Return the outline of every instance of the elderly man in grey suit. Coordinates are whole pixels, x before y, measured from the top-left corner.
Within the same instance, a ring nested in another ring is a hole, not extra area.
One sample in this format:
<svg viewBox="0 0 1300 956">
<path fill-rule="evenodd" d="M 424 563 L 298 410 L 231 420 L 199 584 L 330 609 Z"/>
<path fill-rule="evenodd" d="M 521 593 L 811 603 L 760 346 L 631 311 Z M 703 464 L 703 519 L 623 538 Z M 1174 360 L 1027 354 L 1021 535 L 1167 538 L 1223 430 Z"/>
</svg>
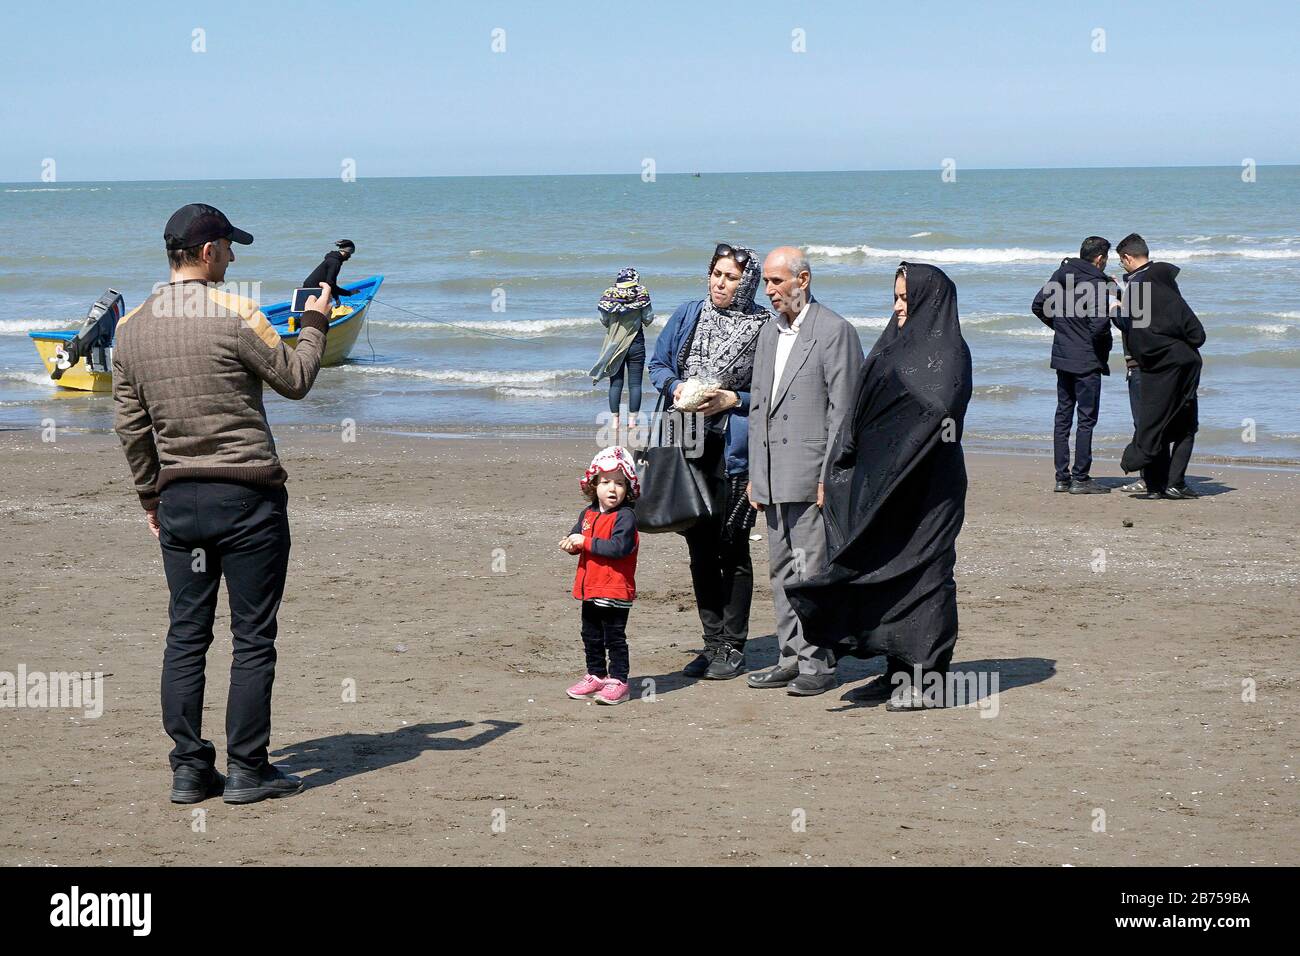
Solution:
<svg viewBox="0 0 1300 956">
<path fill-rule="evenodd" d="M 859 337 L 848 321 L 812 298 L 810 265 L 798 248 L 783 247 L 773 250 L 764 261 L 763 279 L 777 318 L 762 329 L 756 345 L 749 417 L 750 502 L 765 514 L 768 528 L 771 583 L 775 606 L 780 657 L 775 668 L 748 676 L 749 687 L 785 687 L 792 695 L 813 696 L 834 688 L 836 682 L 832 652 L 808 644 L 786 595 L 786 587 L 819 572 L 826 563 L 826 538 L 821 510 L 828 464 L 828 448 L 851 405 L 864 359 Z"/>
</svg>

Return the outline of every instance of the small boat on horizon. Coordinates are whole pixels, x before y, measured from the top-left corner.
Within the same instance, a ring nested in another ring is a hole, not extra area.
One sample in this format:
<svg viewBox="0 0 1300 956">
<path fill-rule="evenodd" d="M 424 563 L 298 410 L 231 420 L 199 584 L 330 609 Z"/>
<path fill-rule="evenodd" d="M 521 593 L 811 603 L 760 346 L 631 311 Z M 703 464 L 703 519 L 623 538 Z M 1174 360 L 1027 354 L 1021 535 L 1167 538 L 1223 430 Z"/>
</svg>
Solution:
<svg viewBox="0 0 1300 956">
<path fill-rule="evenodd" d="M 116 290 L 109 289 L 94 305 L 80 327 L 72 329 L 32 331 L 28 333 L 41 359 L 43 369 L 51 378 L 51 383 L 69 389 L 96 392 L 112 391 L 112 344 L 117 322 L 125 313 L 124 300 Z M 384 275 L 375 275 L 348 285 L 353 293 L 342 297 L 331 312 L 328 337 L 321 364 L 327 366 L 340 364 L 348 358 L 360 334 L 371 302 L 384 280 Z M 264 307 L 262 311 L 283 341 L 295 348 L 300 334 L 298 328 L 290 329 L 291 302 L 285 301 Z"/>
</svg>

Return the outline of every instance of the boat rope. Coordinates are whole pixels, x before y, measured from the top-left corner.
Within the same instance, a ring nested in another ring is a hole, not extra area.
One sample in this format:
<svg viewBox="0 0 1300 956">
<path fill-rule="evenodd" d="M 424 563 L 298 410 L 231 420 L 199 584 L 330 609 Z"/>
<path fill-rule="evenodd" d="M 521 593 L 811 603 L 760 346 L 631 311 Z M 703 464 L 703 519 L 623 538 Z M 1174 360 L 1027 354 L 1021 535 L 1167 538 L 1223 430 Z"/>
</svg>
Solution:
<svg viewBox="0 0 1300 956">
<path fill-rule="evenodd" d="M 370 301 L 404 313 L 428 321 L 444 325 L 460 330 L 475 334 L 504 339 L 524 343 L 530 343 L 534 340 L 509 335 L 475 327 L 471 325 L 463 325 L 449 322 L 435 318 L 431 316 L 419 313 L 374 298 Z"/>
</svg>

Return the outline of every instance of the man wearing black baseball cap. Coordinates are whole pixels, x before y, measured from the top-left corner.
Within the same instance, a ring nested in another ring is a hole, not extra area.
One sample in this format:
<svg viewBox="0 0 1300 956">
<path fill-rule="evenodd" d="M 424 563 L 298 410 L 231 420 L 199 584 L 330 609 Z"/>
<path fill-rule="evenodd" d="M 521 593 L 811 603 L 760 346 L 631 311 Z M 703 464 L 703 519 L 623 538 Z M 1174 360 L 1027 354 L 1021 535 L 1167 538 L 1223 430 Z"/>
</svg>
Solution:
<svg viewBox="0 0 1300 956">
<path fill-rule="evenodd" d="M 286 344 L 255 303 L 220 287 L 233 256 L 232 243 L 250 245 L 254 239 L 213 206 L 191 203 L 171 216 L 164 233 L 171 278 L 118 324 L 113 355 L 115 422 L 151 532 L 159 539 L 171 598 L 162 676 L 163 725 L 175 744 L 170 755 L 173 803 L 196 803 L 220 793 L 227 803 L 247 803 L 299 793 L 303 782 L 269 764 L 271 695 L 276 659 L 277 613 L 285 585 L 290 547 L 285 470 L 279 459 L 264 408 L 263 383 L 289 399 L 302 399 L 314 384 L 328 332 L 329 285 L 307 303 L 296 348 Z M 216 747 L 202 736 L 206 652 L 211 643 L 219 585 L 223 575 L 227 583 L 233 650 L 226 718 L 227 778 L 215 770 Z"/>
<path fill-rule="evenodd" d="M 209 205 L 196 203 L 187 205 L 176 211 L 167 222 L 164 232 L 167 251 L 191 249 L 199 247 L 208 242 L 224 239 L 244 245 L 251 245 L 255 239 L 250 233 L 236 228 L 221 211 Z"/>
</svg>

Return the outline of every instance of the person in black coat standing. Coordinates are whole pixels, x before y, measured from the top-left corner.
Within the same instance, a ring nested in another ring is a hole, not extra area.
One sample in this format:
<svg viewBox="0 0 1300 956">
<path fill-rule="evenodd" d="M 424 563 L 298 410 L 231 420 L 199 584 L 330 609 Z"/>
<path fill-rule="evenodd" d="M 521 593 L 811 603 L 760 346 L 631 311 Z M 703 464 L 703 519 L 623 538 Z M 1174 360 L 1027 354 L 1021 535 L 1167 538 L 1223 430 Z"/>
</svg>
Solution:
<svg viewBox="0 0 1300 956">
<path fill-rule="evenodd" d="M 351 240 L 343 239 L 335 243 L 336 251 L 329 251 L 322 261 L 303 282 L 302 287 L 315 287 L 323 283 L 328 284 L 333 291 L 333 296 L 336 300 L 340 297 L 354 294 L 354 290 L 350 290 L 340 285 L 338 281 L 339 272 L 343 264 L 351 257 L 355 250 L 355 245 Z"/>
<path fill-rule="evenodd" d="M 1191 499 L 1200 496 L 1186 484 L 1185 476 L 1199 423 L 1198 391 L 1202 367 L 1200 351 L 1207 338 L 1201 322 L 1182 296 L 1176 280 L 1179 267 L 1149 259 L 1149 249 L 1142 237 L 1132 233 L 1116 247 L 1126 272 L 1127 286 L 1121 318 L 1117 319 L 1141 374 L 1134 437 L 1123 453 L 1120 466 L 1126 473 L 1140 470 L 1147 490 L 1144 498 Z"/>
<path fill-rule="evenodd" d="M 1109 375 L 1108 359 L 1112 344 L 1109 315 L 1112 297 L 1118 300 L 1118 284 L 1104 272 L 1111 244 L 1102 237 L 1092 236 L 1082 241 L 1079 258 L 1066 258 L 1034 298 L 1030 309 L 1054 333 L 1050 367 L 1057 371 L 1057 405 L 1054 434 L 1055 491 L 1075 494 L 1106 493 L 1109 489 L 1091 481 L 1092 437 L 1098 418 L 1102 375 Z M 1069 440 L 1077 409 L 1077 424 L 1074 466 L 1071 470 Z"/>
</svg>

